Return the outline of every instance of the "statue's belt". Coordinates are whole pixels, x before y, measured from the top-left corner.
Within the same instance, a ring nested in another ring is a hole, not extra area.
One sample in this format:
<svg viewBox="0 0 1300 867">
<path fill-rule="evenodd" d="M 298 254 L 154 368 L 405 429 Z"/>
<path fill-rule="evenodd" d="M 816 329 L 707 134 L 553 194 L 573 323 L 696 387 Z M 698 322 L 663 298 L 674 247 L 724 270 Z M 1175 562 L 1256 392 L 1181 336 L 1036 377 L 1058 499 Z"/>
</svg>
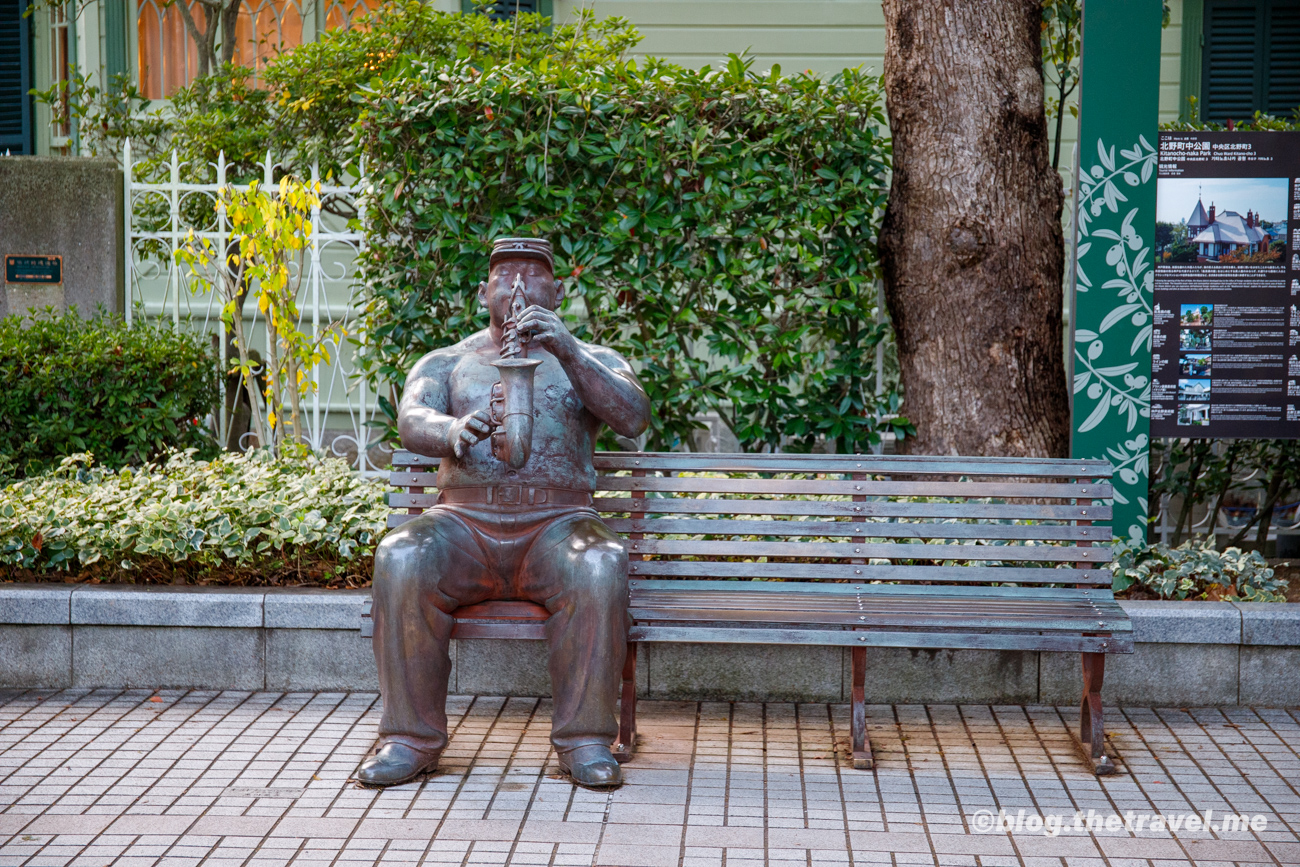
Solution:
<svg viewBox="0 0 1300 867">
<path fill-rule="evenodd" d="M 589 492 L 555 488 L 535 487 L 523 485 L 500 485 L 495 486 L 453 487 L 440 489 L 439 502 L 451 504 L 524 505 L 557 505 L 592 506 L 592 497 Z"/>
</svg>

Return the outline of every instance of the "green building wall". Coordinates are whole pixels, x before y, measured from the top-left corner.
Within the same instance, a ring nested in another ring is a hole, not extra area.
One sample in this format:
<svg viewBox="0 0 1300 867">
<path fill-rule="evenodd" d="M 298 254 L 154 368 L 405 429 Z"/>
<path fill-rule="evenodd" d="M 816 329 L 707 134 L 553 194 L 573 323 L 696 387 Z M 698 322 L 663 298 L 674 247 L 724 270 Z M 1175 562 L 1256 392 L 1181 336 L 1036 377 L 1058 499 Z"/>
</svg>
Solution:
<svg viewBox="0 0 1300 867">
<path fill-rule="evenodd" d="M 658 56 L 692 67 L 718 63 L 725 55 L 748 50 L 756 59 L 756 68 L 765 69 L 779 63 L 784 74 L 807 70 L 826 75 L 858 64 L 881 73 L 885 48 L 885 26 L 881 0 L 653 0 L 553 0 L 554 19 L 564 21 L 585 5 L 594 9 L 598 16 L 623 16 L 636 25 L 645 38 L 636 51 L 639 56 Z M 1180 102 L 1183 0 L 1170 0 L 1171 22 L 1163 32 L 1160 74 L 1160 123 L 1178 118 Z M 1063 132 L 1061 170 L 1068 177 L 1078 125 L 1068 115 Z"/>
</svg>

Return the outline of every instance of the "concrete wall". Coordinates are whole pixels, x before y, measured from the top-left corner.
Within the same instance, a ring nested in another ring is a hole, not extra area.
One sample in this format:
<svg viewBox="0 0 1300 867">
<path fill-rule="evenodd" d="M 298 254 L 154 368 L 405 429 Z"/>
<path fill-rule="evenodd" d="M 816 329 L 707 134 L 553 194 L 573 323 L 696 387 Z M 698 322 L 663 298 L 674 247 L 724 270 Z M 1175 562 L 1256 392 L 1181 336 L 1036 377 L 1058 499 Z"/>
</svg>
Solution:
<svg viewBox="0 0 1300 867">
<path fill-rule="evenodd" d="M 172 687 L 295 690 L 376 690 L 377 682 L 370 644 L 358 631 L 366 591 L 295 591 L 207 588 L 0 585 L 0 687 Z M 1300 604 L 1123 602 L 1135 625 L 1136 653 L 1108 656 L 1104 698 L 1111 703 L 1145 706 L 1229 705 L 1300 706 Z M 848 701 L 850 669 L 846 648 L 648 643 L 639 648 L 638 691 L 644 698 L 679 699 Z M 870 648 L 866 693 L 871 703 L 1077 703 L 1081 682 L 1079 654 L 1028 652 Z M 544 696 L 550 689 L 544 644 L 536 641 L 453 641 L 452 693 Z"/>
<path fill-rule="evenodd" d="M 0 255 L 59 255 L 63 257 L 63 285 L 7 284 L 0 273 L 0 316 L 24 312 L 30 305 L 39 308 L 50 305 L 63 309 L 74 304 L 83 315 L 90 315 L 99 304 L 120 313 L 123 306 L 122 173 L 111 159 L 24 156 L 0 157 Z"/>
</svg>

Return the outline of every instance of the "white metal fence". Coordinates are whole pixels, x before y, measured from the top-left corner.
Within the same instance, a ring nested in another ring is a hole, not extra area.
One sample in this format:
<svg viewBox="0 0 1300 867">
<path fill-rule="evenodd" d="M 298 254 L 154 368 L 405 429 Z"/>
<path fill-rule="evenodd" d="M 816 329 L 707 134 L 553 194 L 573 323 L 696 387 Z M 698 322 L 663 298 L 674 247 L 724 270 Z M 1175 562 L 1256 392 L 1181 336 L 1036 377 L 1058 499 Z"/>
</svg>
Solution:
<svg viewBox="0 0 1300 867">
<path fill-rule="evenodd" d="M 229 368 L 221 314 L 222 300 L 216 293 L 191 291 L 193 279 L 188 265 L 176 262 L 176 251 L 184 246 L 191 230 L 218 250 L 227 250 L 233 236 L 218 192 L 228 184 L 224 153 L 210 169 L 211 178 L 184 178 L 177 153 L 171 155 L 169 176 L 164 180 L 137 180 L 129 140 L 124 147 L 124 240 L 126 252 L 127 320 L 142 318 L 157 327 L 194 330 L 212 335 L 224 370 Z M 311 244 L 291 269 L 298 280 L 300 327 L 311 336 L 335 323 L 354 335 L 360 289 L 355 263 L 364 246 L 362 235 L 349 220 L 318 207 L 313 210 Z M 373 471 L 366 452 L 375 444 L 370 422 L 377 415 L 376 395 L 354 369 L 354 346 L 346 338 L 330 343 L 330 363 L 315 365 L 309 373 L 314 387 L 307 396 L 307 439 L 312 448 L 351 458 L 360 472 Z M 322 181 L 320 198 L 355 211 L 362 220 L 357 193 L 361 186 Z M 266 327 L 255 301 L 244 304 L 245 333 L 251 347 L 265 355 Z M 227 443 L 234 420 L 222 401 L 214 420 L 220 443 Z M 262 166 L 265 190 L 276 191 L 273 175 L 277 165 L 269 152 Z M 320 182 L 318 169 L 313 165 L 311 181 Z"/>
</svg>

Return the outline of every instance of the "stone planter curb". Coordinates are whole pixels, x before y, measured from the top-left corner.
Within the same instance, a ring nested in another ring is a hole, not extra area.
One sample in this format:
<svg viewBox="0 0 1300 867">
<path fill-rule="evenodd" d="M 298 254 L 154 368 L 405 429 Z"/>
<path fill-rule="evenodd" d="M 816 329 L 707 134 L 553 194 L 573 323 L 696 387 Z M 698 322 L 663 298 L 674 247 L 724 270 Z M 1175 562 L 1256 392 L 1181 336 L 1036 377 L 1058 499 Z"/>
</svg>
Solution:
<svg viewBox="0 0 1300 867">
<path fill-rule="evenodd" d="M 175 687 L 245 689 L 375 690 L 378 686 L 369 641 L 359 637 L 360 614 L 369 590 L 350 590 L 0 584 L 0 687 Z M 1139 705 L 1240 704 L 1286 706 L 1300 703 L 1300 603 L 1122 601 L 1135 626 L 1136 654 L 1108 657 L 1106 691 L 1109 701 Z M 848 659 L 840 648 L 649 644 L 641 648 L 640 693 L 651 698 L 842 701 L 848 697 Z M 869 651 L 867 692 L 876 702 L 1076 703 L 1079 689 L 1078 654 L 982 651 L 923 651 L 876 647 Z M 536 695 L 550 692 L 542 642 L 453 641 L 453 693 Z"/>
</svg>

